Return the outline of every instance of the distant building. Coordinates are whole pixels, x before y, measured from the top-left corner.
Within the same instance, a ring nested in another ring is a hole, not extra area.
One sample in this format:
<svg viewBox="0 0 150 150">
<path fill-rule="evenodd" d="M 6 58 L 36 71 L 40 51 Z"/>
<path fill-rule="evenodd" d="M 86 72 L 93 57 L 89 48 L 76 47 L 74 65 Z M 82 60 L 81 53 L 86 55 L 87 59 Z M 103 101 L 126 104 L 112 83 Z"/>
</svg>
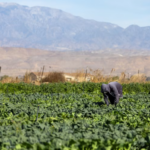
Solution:
<svg viewBox="0 0 150 150">
<path fill-rule="evenodd" d="M 35 81 L 37 81 L 37 77 L 35 73 L 31 72 L 29 75 L 30 80 Z"/>
<path fill-rule="evenodd" d="M 75 81 L 76 80 L 75 76 L 66 74 L 64 74 L 65 80 L 69 82 L 69 81 L 72 82 L 70 81 Z"/>
<path fill-rule="evenodd" d="M 87 81 L 87 82 L 92 80 L 93 78 L 93 76 L 88 74 L 86 77 L 86 79 L 84 75 L 78 75 L 75 73 L 64 73 L 64 74 L 66 81 L 80 82 Z"/>
</svg>

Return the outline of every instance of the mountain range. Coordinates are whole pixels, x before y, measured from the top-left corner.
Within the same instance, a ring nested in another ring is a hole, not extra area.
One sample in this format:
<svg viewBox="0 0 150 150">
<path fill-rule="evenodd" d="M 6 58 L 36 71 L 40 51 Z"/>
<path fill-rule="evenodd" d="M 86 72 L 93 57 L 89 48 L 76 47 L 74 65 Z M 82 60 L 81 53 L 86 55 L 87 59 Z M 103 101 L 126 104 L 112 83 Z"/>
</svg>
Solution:
<svg viewBox="0 0 150 150">
<path fill-rule="evenodd" d="M 131 49 L 146 50 L 150 49 L 150 26 L 144 27 L 140 27 L 136 25 L 132 25 L 126 28 L 123 28 L 115 24 L 84 19 L 80 17 L 72 15 L 61 10 L 45 7 L 40 7 L 38 6 L 34 7 L 30 7 L 17 4 L 13 3 L 0 3 L 0 47 L 14 47 L 35 48 L 47 50 L 90 50 L 113 49 Z"/>
</svg>

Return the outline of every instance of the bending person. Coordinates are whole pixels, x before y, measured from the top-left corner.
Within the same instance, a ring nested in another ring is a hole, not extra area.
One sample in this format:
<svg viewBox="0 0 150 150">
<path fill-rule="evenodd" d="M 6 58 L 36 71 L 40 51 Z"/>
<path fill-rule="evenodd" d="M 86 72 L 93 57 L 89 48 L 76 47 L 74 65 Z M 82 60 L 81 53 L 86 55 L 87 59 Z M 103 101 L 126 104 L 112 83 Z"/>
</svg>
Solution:
<svg viewBox="0 0 150 150">
<path fill-rule="evenodd" d="M 104 100 L 107 105 L 108 106 L 109 106 L 109 102 L 110 101 L 111 104 L 115 104 L 115 107 L 119 101 L 119 98 L 122 97 L 123 97 L 122 92 L 122 85 L 117 82 L 111 82 L 108 84 L 102 84 L 101 88 L 101 92 L 102 92 L 104 96 Z M 108 102 L 108 97 L 109 99 L 109 100 Z"/>
</svg>

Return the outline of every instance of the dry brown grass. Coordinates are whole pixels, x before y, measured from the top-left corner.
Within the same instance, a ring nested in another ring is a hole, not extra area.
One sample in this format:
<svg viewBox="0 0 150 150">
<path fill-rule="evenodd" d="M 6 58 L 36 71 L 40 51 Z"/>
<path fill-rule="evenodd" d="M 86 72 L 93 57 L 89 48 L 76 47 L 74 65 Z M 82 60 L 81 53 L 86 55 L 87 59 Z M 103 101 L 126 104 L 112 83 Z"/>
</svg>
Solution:
<svg viewBox="0 0 150 150">
<path fill-rule="evenodd" d="M 10 77 L 5 77 L 7 78 L 3 78 L 1 81 L 1 83 L 11 83 L 12 82 L 12 78 Z"/>
<path fill-rule="evenodd" d="M 90 77 L 91 78 L 90 82 L 98 83 L 103 82 L 109 82 L 116 81 L 120 83 L 145 83 L 150 81 L 146 81 L 146 77 L 145 75 L 138 72 L 138 73 L 129 77 L 129 74 L 124 72 L 121 72 L 120 76 L 116 76 L 112 74 L 116 71 L 115 70 L 113 67 L 109 75 L 104 75 L 103 70 L 94 70 L 90 69 L 86 70 L 78 70 L 75 72 L 69 74 L 71 75 L 78 79 L 78 83 L 79 82 L 87 82 L 86 77 Z M 63 72 L 52 72 L 48 74 L 45 78 L 42 78 L 42 73 L 44 70 L 44 69 L 40 72 L 39 72 L 41 75 L 41 81 L 33 81 L 30 79 L 29 72 L 26 72 L 24 76 L 23 75 L 23 79 L 19 79 L 18 77 L 11 77 L 5 76 L 0 82 L 3 83 L 18 83 L 24 81 L 22 82 L 29 83 L 34 83 L 35 85 L 39 85 L 42 83 L 46 83 L 61 82 L 65 82 L 65 78 L 63 74 Z M 77 81 L 70 81 L 73 82 L 77 82 Z"/>
<path fill-rule="evenodd" d="M 115 70 L 113 67 L 112 70 L 111 70 L 109 75 L 104 75 L 103 70 L 97 70 L 99 69 L 95 70 L 89 69 L 87 75 L 87 76 L 91 76 L 91 78 L 90 82 L 98 83 L 103 82 L 111 82 L 116 81 L 120 83 L 143 83 L 147 82 L 146 80 L 146 76 L 144 74 L 140 74 L 138 69 L 138 74 L 133 75 L 130 77 L 129 78 L 129 73 L 121 72 L 120 76 L 116 76 L 112 74 L 116 71 Z M 85 75 L 86 71 L 84 70 L 79 70 L 81 71 L 76 71 L 78 72 L 74 73 L 77 78 L 85 77 Z M 86 81 L 85 79 L 84 81 Z"/>
<path fill-rule="evenodd" d="M 137 82 L 141 83 L 146 82 L 146 76 L 143 74 L 136 74 L 132 76 L 131 75 L 130 82 Z"/>
<path fill-rule="evenodd" d="M 119 78 L 118 82 L 123 83 L 127 83 L 125 84 L 132 83 L 146 83 L 147 82 L 146 79 L 146 75 L 144 74 L 135 74 L 130 77 L 129 78 L 128 73 L 122 72 Z"/>
<path fill-rule="evenodd" d="M 21 82 L 20 78 L 19 80 L 18 77 L 5 77 L 7 78 L 3 78 L 1 81 L 1 83 L 17 83 Z"/>
<path fill-rule="evenodd" d="M 28 72 L 26 71 L 25 75 L 23 77 L 23 82 L 27 83 L 31 83 L 32 82 Z"/>
<path fill-rule="evenodd" d="M 106 79 L 103 74 L 103 71 L 96 69 L 98 70 L 94 70 L 90 69 L 90 73 L 93 77 L 91 80 L 91 82 L 97 83 L 100 82 L 106 82 Z"/>
<path fill-rule="evenodd" d="M 72 74 L 76 77 L 74 78 L 83 79 L 82 82 L 85 81 L 83 82 L 87 81 L 86 78 L 87 76 L 87 78 L 90 77 L 90 82 L 98 83 L 101 82 L 110 82 L 118 79 L 118 77 L 114 76 L 113 77 L 113 73 L 115 70 L 113 67 L 109 75 L 104 75 L 103 70 L 96 69 L 98 70 L 89 69 L 88 71 L 84 70 L 79 70 Z"/>
<path fill-rule="evenodd" d="M 82 70 L 77 70 L 76 72 L 69 74 L 75 77 L 76 79 L 76 81 L 71 81 L 72 83 L 75 82 L 82 82 L 86 81 L 86 76 L 87 78 L 88 74 L 85 70 L 81 69 Z"/>
</svg>

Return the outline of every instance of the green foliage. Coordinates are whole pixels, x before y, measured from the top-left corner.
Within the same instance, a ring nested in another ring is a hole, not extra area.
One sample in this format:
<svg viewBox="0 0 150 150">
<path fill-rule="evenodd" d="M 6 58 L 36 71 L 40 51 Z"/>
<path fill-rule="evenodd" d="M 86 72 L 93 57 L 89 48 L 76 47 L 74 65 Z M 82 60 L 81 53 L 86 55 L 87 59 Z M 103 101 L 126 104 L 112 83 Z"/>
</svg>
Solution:
<svg viewBox="0 0 150 150">
<path fill-rule="evenodd" d="M 102 83 L 93 83 L 89 82 L 77 83 L 70 83 L 66 82 L 68 83 L 59 83 L 41 84 L 40 86 L 32 84 L 20 83 L 15 83 L 17 84 L 12 83 L 8 83 L 2 84 L 0 82 L 0 92 L 3 93 L 27 93 L 25 94 L 34 93 L 80 93 L 84 92 L 89 93 L 94 93 L 101 94 L 101 87 Z M 136 83 L 131 83 L 129 84 L 122 84 L 123 88 L 124 95 L 125 94 L 129 94 L 144 93 L 148 93 L 149 91 L 150 83 L 142 83 L 144 84 Z"/>
<path fill-rule="evenodd" d="M 98 149 L 110 150 L 119 149 L 117 150 L 142 149 L 150 149 L 150 110 L 149 112 L 150 104 L 150 95 L 148 94 L 149 84 L 135 84 L 123 85 L 124 93 L 127 93 L 120 100 L 116 108 L 111 104 L 108 108 L 104 103 L 103 97 L 100 92 L 101 84 L 88 83 L 76 84 L 67 83 L 51 84 L 38 86 L 21 83 L 19 84 L 0 84 L 0 91 L 1 89 L 0 99 L 0 149 L 39 149 L 43 150 L 47 149 L 56 150 L 78 150 L 82 149 L 91 150 L 100 150 Z"/>
</svg>

